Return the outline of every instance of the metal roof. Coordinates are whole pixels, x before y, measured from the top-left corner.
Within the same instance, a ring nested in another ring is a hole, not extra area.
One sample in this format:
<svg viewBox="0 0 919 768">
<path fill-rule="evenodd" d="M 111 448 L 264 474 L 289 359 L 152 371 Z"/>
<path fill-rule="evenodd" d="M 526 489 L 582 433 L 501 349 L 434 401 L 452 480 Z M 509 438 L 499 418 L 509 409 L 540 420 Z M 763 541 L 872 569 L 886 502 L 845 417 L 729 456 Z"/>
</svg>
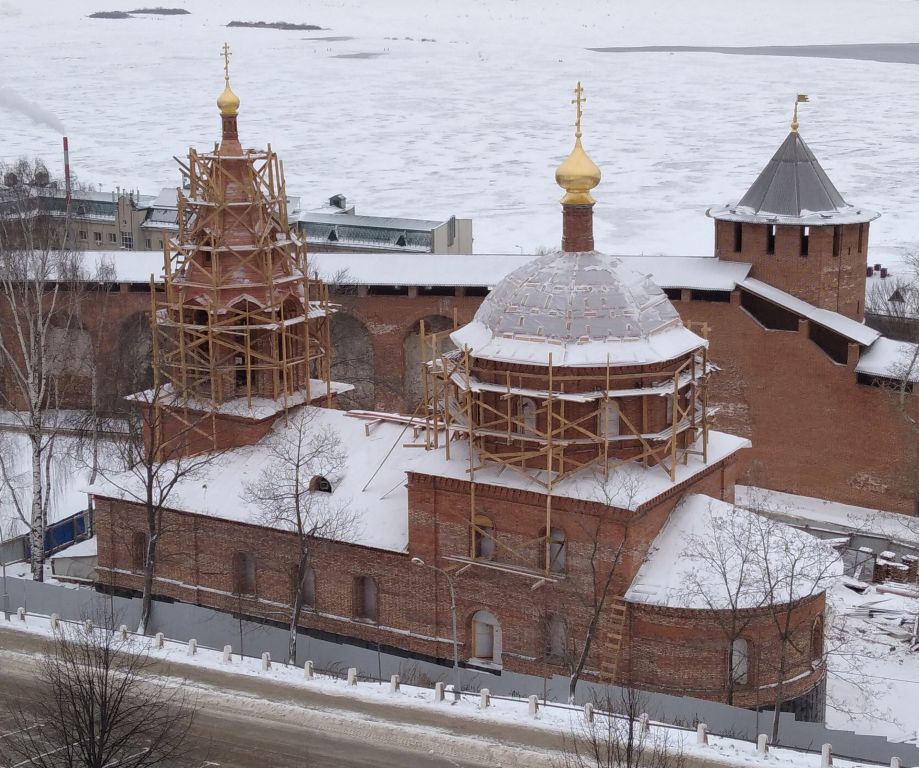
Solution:
<svg viewBox="0 0 919 768">
<path fill-rule="evenodd" d="M 325 224 L 343 226 L 363 227 L 375 229 L 388 229 L 424 232 L 430 232 L 442 225 L 444 221 L 436 221 L 401 218 L 395 218 L 372 216 L 363 216 L 343 213 L 335 214 L 326 214 L 303 211 L 298 214 L 297 221 L 312 224 Z"/>
<path fill-rule="evenodd" d="M 715 218 L 737 221 L 815 224 L 857 223 L 877 218 L 878 214 L 872 211 L 857 209 L 845 201 L 799 133 L 792 130 L 746 193 L 736 205 L 712 209 L 707 213 Z"/>
<path fill-rule="evenodd" d="M 748 207 L 759 213 L 770 213 L 778 215 L 801 216 L 803 211 L 816 212 L 831 212 L 850 207 L 835 187 L 799 133 L 792 131 L 740 201 L 738 205 Z"/>
</svg>

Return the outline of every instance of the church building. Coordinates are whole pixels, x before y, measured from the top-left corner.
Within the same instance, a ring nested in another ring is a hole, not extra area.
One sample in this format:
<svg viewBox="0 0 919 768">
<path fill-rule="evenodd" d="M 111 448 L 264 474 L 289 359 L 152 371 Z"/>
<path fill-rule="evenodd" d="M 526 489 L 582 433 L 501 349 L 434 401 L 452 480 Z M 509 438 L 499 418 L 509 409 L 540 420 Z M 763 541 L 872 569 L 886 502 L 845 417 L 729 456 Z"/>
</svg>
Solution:
<svg viewBox="0 0 919 768">
<path fill-rule="evenodd" d="M 163 516 L 153 594 L 283 624 L 298 594 L 303 601 L 300 629 L 450 664 L 455 649 L 462 665 L 486 673 L 507 670 L 539 676 L 580 674 L 582 678 L 753 706 L 781 704 L 819 719 L 826 671 L 823 652 L 824 588 L 834 558 L 824 545 L 784 526 L 763 528 L 764 562 L 780 576 L 798 566 L 775 554 L 788 545 L 826 556 L 826 572 L 799 574 L 791 591 L 773 588 L 768 599 L 730 599 L 740 576 L 728 567 L 725 592 L 702 559 L 686 559 L 682 548 L 692 540 L 703 542 L 724 524 L 756 526 L 755 516 L 733 505 L 738 458 L 751 446 L 747 438 L 714 429 L 710 391 L 719 371 L 710 359 L 710 325 L 684 321 L 665 291 L 639 270 L 595 249 L 592 218 L 600 172 L 582 147 L 580 85 L 574 148 L 555 174 L 563 195 L 561 248 L 520 265 L 496 285 L 466 325 L 422 334 L 422 414 L 415 416 L 336 409 L 336 396 L 349 388 L 332 381 L 329 323 L 336 310 L 322 281 L 307 274 L 302 241 L 287 219 L 282 169 L 273 153 L 243 149 L 236 130 L 239 104 L 228 79 L 219 101 L 223 138 L 214 153 L 189 152 L 179 234 L 169 245 L 165 295 L 155 307 L 154 390 L 135 397 L 142 413 L 156 414 L 146 439 L 161 446 L 161 461 L 219 452 L 201 472 L 178 483 Z M 348 529 L 313 541 L 308 569 L 298 568 L 298 537 L 289 525 L 269 524 L 247 492 L 274 459 L 267 446 L 289 439 L 304 413 L 312 430 L 335 434 L 345 452 L 342 466 L 311 478 L 309 494 L 348 515 Z M 120 482 L 94 485 L 99 584 L 134 594 L 142 589 L 147 525 L 144 510 Z M 741 222 L 740 249 L 752 247 L 761 225 L 753 211 Z M 847 248 L 860 223 L 845 218 L 841 237 Z M 722 631 L 731 612 L 741 618 L 742 630 L 730 635 Z M 863 312 L 840 289 L 840 301 L 854 317 Z M 726 211 L 724 237 L 733 237 L 736 213 Z M 808 232 L 816 254 L 824 237 L 816 224 Z M 776 230 L 776 249 L 785 249 L 789 233 Z M 785 637 L 774 619 L 783 610 Z"/>
</svg>

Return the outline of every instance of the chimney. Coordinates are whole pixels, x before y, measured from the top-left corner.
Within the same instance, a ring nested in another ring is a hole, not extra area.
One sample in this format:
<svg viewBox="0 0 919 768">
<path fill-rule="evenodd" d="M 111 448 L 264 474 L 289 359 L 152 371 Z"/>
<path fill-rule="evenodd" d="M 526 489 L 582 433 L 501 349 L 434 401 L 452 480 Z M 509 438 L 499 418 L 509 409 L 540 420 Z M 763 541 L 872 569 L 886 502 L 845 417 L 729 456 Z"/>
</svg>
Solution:
<svg viewBox="0 0 919 768">
<path fill-rule="evenodd" d="M 64 136 L 63 139 L 64 166 L 65 190 L 65 198 L 66 212 L 70 210 L 72 198 L 71 176 L 69 158 L 69 144 L 68 137 Z"/>
</svg>

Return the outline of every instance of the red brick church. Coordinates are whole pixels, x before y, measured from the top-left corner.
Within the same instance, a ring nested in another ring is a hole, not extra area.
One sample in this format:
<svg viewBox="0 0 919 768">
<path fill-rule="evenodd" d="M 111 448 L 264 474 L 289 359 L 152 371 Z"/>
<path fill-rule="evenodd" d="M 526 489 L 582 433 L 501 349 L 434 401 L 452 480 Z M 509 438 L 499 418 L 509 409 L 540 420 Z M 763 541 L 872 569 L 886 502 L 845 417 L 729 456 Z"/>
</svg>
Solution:
<svg viewBox="0 0 919 768">
<path fill-rule="evenodd" d="M 708 357 L 707 327 L 685 324 L 666 294 L 653 281 L 593 247 L 593 191 L 601 176 L 581 145 L 579 101 L 575 147 L 556 173 L 562 197 L 562 247 L 517 268 L 496 286 L 466 326 L 425 336 L 423 416 L 335 410 L 335 394 L 347 388 L 331 382 L 329 320 L 335 310 L 321 281 L 306 274 L 303 243 L 288 225 L 281 168 L 272 152 L 244 150 L 237 135 L 238 100 L 228 82 L 220 100 L 222 142 L 213 153 L 190 152 L 179 233 L 169 246 L 164 292 L 155 307 L 154 391 L 138 399 L 158 431 L 146 437 L 166 448 L 162 460 L 220 450 L 215 462 L 179 485 L 163 516 L 153 594 L 281 623 L 298 590 L 305 602 L 301 628 L 447 662 L 453 655 L 450 586 L 456 587 L 459 656 L 464 665 L 485 670 L 566 676 L 582 654 L 583 678 L 724 701 L 728 688 L 739 706 L 770 705 L 782 680 L 784 701 L 814 703 L 825 677 L 822 639 L 825 596 L 821 586 L 738 607 L 744 631 L 726 640 L 720 603 L 701 603 L 685 590 L 696 564 L 681 556 L 685 542 L 750 514 L 733 506 L 736 462 L 749 440 L 713 429 L 708 393 L 717 370 Z M 344 467 L 311 481 L 310 489 L 348 510 L 353 523 L 346 535 L 316 540 L 307 572 L 297 572 L 297 535 L 281 526 L 266 526 L 244 492 L 272 460 L 264 446 L 290 430 L 294 415 L 307 409 L 313 429 L 334 431 L 345 450 Z M 99 582 L 126 592 L 141 590 L 146 524 L 143 508 L 111 482 L 94 486 Z M 774 619 L 777 603 L 787 604 L 794 652 L 781 652 Z"/>
</svg>

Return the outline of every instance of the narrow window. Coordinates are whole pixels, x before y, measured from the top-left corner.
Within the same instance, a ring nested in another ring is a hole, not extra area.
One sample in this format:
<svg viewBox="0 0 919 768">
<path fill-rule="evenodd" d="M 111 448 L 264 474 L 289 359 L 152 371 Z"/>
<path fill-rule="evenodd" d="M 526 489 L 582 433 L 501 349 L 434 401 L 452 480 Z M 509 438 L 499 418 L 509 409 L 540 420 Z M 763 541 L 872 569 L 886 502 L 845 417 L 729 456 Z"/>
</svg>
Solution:
<svg viewBox="0 0 919 768">
<path fill-rule="evenodd" d="M 801 227 L 800 246 L 800 254 L 803 258 L 809 255 L 809 226 Z"/>
<path fill-rule="evenodd" d="M 668 394 L 665 399 L 666 404 L 665 409 L 665 417 L 666 427 L 668 428 L 672 427 L 674 412 L 674 399 L 673 395 Z"/>
<path fill-rule="evenodd" d="M 552 614 L 548 617 L 547 626 L 547 656 L 554 661 L 564 661 L 567 656 L 568 648 L 567 627 L 563 618 L 557 614 Z"/>
<path fill-rule="evenodd" d="M 818 664 L 823 660 L 824 652 L 824 640 L 823 623 L 821 618 L 817 617 L 814 622 L 811 637 L 811 658 L 813 663 Z"/>
<path fill-rule="evenodd" d="M 242 595 L 254 595 L 256 591 L 256 561 L 254 553 L 245 551 L 236 551 L 233 557 L 233 589 L 235 593 Z"/>
<path fill-rule="evenodd" d="M 93 238 L 95 243 L 97 243 L 101 244 L 102 240 L 102 233 L 100 232 L 95 232 L 94 230 L 93 234 Z"/>
<path fill-rule="evenodd" d="M 747 641 L 741 638 L 736 638 L 731 645 L 732 652 L 731 667 L 731 678 L 733 682 L 742 685 L 748 683 L 749 647 Z"/>
<path fill-rule="evenodd" d="M 473 539 L 473 557 L 476 559 L 493 559 L 495 552 L 495 547 L 494 528 L 491 519 L 482 515 L 476 515 L 474 520 Z"/>
<path fill-rule="evenodd" d="M 369 576 L 361 576 L 354 579 L 354 616 L 358 619 L 375 622 L 378 620 L 378 593 L 376 580 Z"/>
<path fill-rule="evenodd" d="M 114 233 L 108 233 L 108 241 L 113 244 L 117 244 L 117 235 Z"/>
<path fill-rule="evenodd" d="M 776 227 L 775 225 L 767 225 L 767 254 L 772 255 L 775 253 Z"/>
<path fill-rule="evenodd" d="M 742 249 L 742 223 L 736 222 L 734 225 L 734 252 L 739 253 Z"/>
<path fill-rule="evenodd" d="M 864 235 L 867 225 L 863 223 L 859 224 L 858 237 L 858 251 L 860 254 L 863 250 L 864 240 Z"/>
<path fill-rule="evenodd" d="M 833 234 L 832 255 L 835 257 L 839 257 L 841 253 L 842 231 L 843 231 L 842 226 L 836 225 L 833 229 Z"/>
<path fill-rule="evenodd" d="M 234 360 L 235 364 L 235 385 L 237 389 L 245 389 L 247 384 L 247 373 L 244 364 L 244 359 L 242 355 L 236 355 Z"/>
<path fill-rule="evenodd" d="M 478 611 L 472 618 L 472 654 L 474 658 L 484 661 L 495 663 L 500 663 L 500 626 L 494 615 L 486 611 Z"/>
<path fill-rule="evenodd" d="M 334 491 L 331 482 L 326 477 L 319 475 L 312 477 L 310 482 L 309 489 L 314 492 L 331 493 Z"/>
<path fill-rule="evenodd" d="M 600 412 L 599 434 L 604 435 L 608 438 L 620 435 L 621 425 L 620 413 L 618 403 L 614 400 L 607 400 Z"/>
<path fill-rule="evenodd" d="M 132 546 L 131 550 L 132 560 L 132 569 L 136 572 L 142 572 L 146 561 L 147 535 L 143 532 L 139 531 L 135 531 L 132 536 Z"/>
<path fill-rule="evenodd" d="M 519 398 L 517 409 L 517 417 L 519 422 L 518 431 L 522 431 L 525 434 L 532 435 L 536 434 L 536 413 L 537 407 L 535 401 L 530 398 Z"/>
<path fill-rule="evenodd" d="M 87 231 L 83 230 L 79 230 L 79 238 L 81 241 L 85 241 L 88 239 L 88 235 Z"/>
<path fill-rule="evenodd" d="M 551 528 L 549 533 L 548 542 L 548 558 L 549 556 L 548 570 L 557 573 L 564 573 L 566 569 L 567 545 L 565 532 L 558 528 Z"/>
</svg>

